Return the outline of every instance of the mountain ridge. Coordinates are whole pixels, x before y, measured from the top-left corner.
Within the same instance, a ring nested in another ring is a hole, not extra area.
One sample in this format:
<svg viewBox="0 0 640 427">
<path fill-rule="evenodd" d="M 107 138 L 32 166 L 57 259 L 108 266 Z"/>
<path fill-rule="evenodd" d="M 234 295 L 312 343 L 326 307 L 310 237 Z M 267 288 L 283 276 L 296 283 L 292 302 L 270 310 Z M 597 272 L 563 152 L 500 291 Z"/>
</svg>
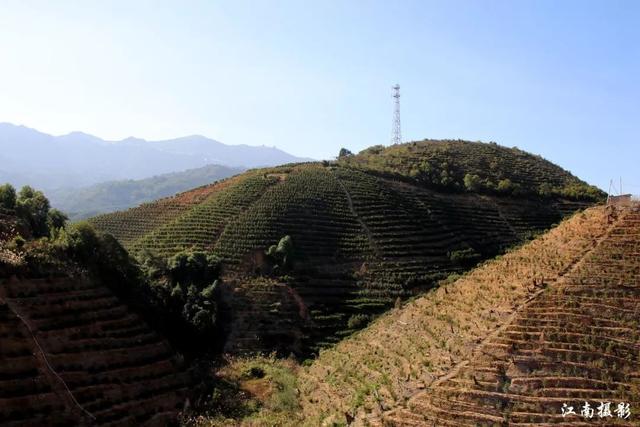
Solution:
<svg viewBox="0 0 640 427">
<path fill-rule="evenodd" d="M 294 156 L 274 147 L 242 145 L 230 145 L 202 136 L 190 136 L 158 141 L 152 141 L 131 137 L 118 141 L 108 141 L 86 133 L 78 131 L 59 136 L 55 136 L 24 126 L 0 122 L 0 145 L 3 150 L 3 162 L 0 166 L 0 178 L 16 186 L 29 185 L 47 190 L 65 187 L 76 188 L 106 181 L 129 179 L 142 179 L 156 175 L 201 167 L 210 164 L 219 164 L 223 166 L 247 168 L 273 166 L 280 164 L 309 160 Z"/>
</svg>

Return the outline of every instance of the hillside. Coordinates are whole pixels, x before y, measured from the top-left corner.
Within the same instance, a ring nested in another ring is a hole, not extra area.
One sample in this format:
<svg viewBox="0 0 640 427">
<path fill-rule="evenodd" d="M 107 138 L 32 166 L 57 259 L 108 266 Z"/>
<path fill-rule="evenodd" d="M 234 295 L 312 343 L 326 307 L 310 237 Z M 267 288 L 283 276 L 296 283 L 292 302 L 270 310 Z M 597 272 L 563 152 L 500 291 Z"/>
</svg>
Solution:
<svg viewBox="0 0 640 427">
<path fill-rule="evenodd" d="M 45 425 L 165 425 L 175 419 L 184 405 L 190 381 L 172 350 L 165 340 L 149 328 L 142 319 L 134 314 L 106 287 L 87 281 L 62 276 L 54 278 L 28 278 L 0 279 L 0 424 L 5 426 Z"/>
<path fill-rule="evenodd" d="M 640 403 L 640 376 L 637 369 L 640 358 L 640 294 L 638 290 L 640 283 L 640 212 L 637 207 L 620 209 L 596 207 L 574 216 L 541 237 L 478 268 L 463 277 L 384 315 L 366 329 L 324 352 L 300 377 L 301 400 L 305 419 L 313 426 L 321 420 L 344 422 L 345 413 L 357 416 L 359 425 L 429 426 L 524 425 L 557 423 L 564 421 L 605 422 L 596 416 L 594 420 L 582 420 L 579 410 L 586 399 L 595 409 L 601 401 L 610 401 L 612 412 L 623 401 L 636 409 Z M 628 420 L 619 420 L 614 412 L 607 425 L 637 425 L 637 413 Z M 573 406 L 577 415 L 563 420 L 561 409 L 563 403 Z"/>
<path fill-rule="evenodd" d="M 47 202 L 42 193 L 23 188 L 15 198 L 11 187 L 3 186 L 0 190 L 0 424 L 4 426 L 133 425 L 168 425 L 175 423 L 193 383 L 180 355 L 132 309 L 132 295 L 137 283 L 136 271 L 125 252 L 112 237 L 100 235 L 87 226 L 70 226 L 54 221 L 57 217 L 56 211 L 49 211 Z"/>
<path fill-rule="evenodd" d="M 493 170 L 496 183 L 508 178 L 513 183 L 491 190 L 474 185 L 435 185 L 399 167 L 389 173 L 375 165 L 391 157 L 384 152 L 374 156 L 367 152 L 334 162 L 300 164 L 250 171 L 232 178 L 122 212 L 94 217 L 91 221 L 98 229 L 112 234 L 142 261 L 156 257 L 165 259 L 185 249 L 210 251 L 221 258 L 223 266 L 220 287 L 220 319 L 227 336 L 224 350 L 234 352 L 262 350 L 311 354 L 361 328 L 400 299 L 422 292 L 448 276 L 468 270 L 480 260 L 492 257 L 552 226 L 569 213 L 589 205 L 602 196 L 569 173 L 537 157 L 495 145 L 466 142 L 432 141 L 387 148 L 392 153 L 404 147 L 402 164 L 421 160 L 409 147 L 424 147 L 435 152 L 429 160 L 435 165 L 440 154 L 451 176 L 467 181 L 465 170 L 481 173 L 474 165 L 502 159 Z M 580 188 L 577 193 L 554 191 L 529 194 L 547 183 L 549 188 Z M 452 156 L 447 146 L 469 155 Z"/>
<path fill-rule="evenodd" d="M 60 188 L 76 188 L 114 180 L 142 179 L 161 174 L 182 171 L 214 164 L 235 168 L 262 167 L 307 160 L 289 154 L 274 147 L 241 145 L 228 145 L 203 136 L 195 135 L 160 141 L 150 141 L 132 137 L 119 141 L 109 141 L 80 132 L 73 132 L 67 135 L 55 136 L 22 126 L 18 126 L 8 123 L 0 123 L 0 182 L 8 182 L 17 187 L 29 185 L 48 191 Z"/>
<path fill-rule="evenodd" d="M 210 165 L 199 168 L 159 175 L 140 180 L 109 181 L 82 188 L 64 188 L 48 191 L 47 195 L 51 202 L 52 206 L 66 213 L 71 220 L 78 220 L 97 215 L 130 208 L 146 202 L 169 196 L 241 173 L 245 169 L 214 165 Z"/>
</svg>

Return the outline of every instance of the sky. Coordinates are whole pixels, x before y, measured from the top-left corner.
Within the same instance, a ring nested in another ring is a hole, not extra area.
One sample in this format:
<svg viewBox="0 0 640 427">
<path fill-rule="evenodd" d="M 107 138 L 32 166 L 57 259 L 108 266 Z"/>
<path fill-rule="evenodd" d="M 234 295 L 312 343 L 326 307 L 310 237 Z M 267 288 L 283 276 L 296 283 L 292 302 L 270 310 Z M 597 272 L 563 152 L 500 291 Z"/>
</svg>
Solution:
<svg viewBox="0 0 640 427">
<path fill-rule="evenodd" d="M 364 0 L 244 1 L 63 1 L 1 0 L 0 5 L 0 121 L 20 124 L 56 135 L 80 130 L 112 141 L 132 136 L 148 139 L 165 139 L 198 133 L 226 143 L 275 146 L 295 155 L 320 159 L 334 158 L 342 146 L 355 152 L 375 144 L 389 144 L 392 124 L 391 85 L 400 84 L 403 141 L 431 138 L 493 141 L 539 154 L 607 191 L 610 179 L 622 177 L 625 190 L 640 194 L 640 2 L 633 0 L 574 1 L 568 0 L 368 1 Z"/>
</svg>

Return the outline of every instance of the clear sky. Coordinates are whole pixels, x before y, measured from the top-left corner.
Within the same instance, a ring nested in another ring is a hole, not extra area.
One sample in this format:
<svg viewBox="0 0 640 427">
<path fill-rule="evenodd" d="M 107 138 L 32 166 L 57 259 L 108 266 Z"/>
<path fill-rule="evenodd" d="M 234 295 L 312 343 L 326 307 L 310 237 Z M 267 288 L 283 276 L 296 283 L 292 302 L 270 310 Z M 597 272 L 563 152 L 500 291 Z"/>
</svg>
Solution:
<svg viewBox="0 0 640 427">
<path fill-rule="evenodd" d="M 640 1 L 570 1 L 566 0 L 372 1 L 357 0 L 241 1 L 53 1 L 3 0 L 0 4 L 0 121 L 22 124 L 56 135 L 78 130 L 112 140 L 133 136 L 149 139 L 161 139 L 199 133 L 229 144 L 274 145 L 300 157 L 331 158 L 344 146 L 355 152 L 371 145 L 389 143 L 392 114 L 391 84 L 401 84 L 403 139 L 450 138 L 491 141 L 540 154 L 606 190 L 610 178 L 622 176 L 629 190 L 640 194 Z"/>
</svg>

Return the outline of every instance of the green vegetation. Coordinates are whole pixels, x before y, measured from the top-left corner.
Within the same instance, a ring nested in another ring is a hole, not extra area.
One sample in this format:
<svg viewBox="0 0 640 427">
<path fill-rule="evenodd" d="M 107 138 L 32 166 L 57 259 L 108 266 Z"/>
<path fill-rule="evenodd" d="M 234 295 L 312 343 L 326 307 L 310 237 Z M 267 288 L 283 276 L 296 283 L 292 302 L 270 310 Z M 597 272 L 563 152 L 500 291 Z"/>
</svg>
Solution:
<svg viewBox="0 0 640 427">
<path fill-rule="evenodd" d="M 263 195 L 268 188 L 276 183 L 275 178 L 249 172 L 223 188 L 212 193 L 200 203 L 194 205 L 182 215 L 178 215 L 174 220 L 168 221 L 136 242 L 132 246 L 135 251 L 144 249 L 164 257 L 169 256 L 177 252 L 195 247 L 201 250 L 211 248 L 212 238 L 223 231 L 228 222 L 232 221 L 247 207 L 257 199 Z"/>
<path fill-rule="evenodd" d="M 67 218 L 59 211 L 49 208 L 49 202 L 42 192 L 26 187 L 16 194 L 11 186 L 1 186 L 0 191 L 4 216 L 1 222 L 5 223 L 12 217 L 20 226 L 13 235 L 5 236 L 0 242 L 0 275 L 9 276 L 15 274 L 20 276 L 43 277 L 66 275 L 77 277 L 87 276 L 98 283 L 103 283 L 131 306 L 146 317 L 149 322 L 185 349 L 199 351 L 216 347 L 214 342 L 217 311 L 217 288 L 221 265 L 220 260 L 210 253 L 195 251 L 180 252 L 167 259 L 155 257 L 146 252 L 140 255 L 138 261 L 134 260 L 116 239 L 109 234 L 98 231 L 88 222 L 66 224 Z"/>
<path fill-rule="evenodd" d="M 31 235 L 35 237 L 40 237 L 47 236 L 51 230 L 63 227 L 67 219 L 66 215 L 55 209 L 50 208 L 49 200 L 45 197 L 43 193 L 25 185 L 17 194 L 14 188 L 10 184 L 0 185 L 0 209 L 8 213 L 13 214 L 22 222 Z"/>
<path fill-rule="evenodd" d="M 453 251 L 449 252 L 448 255 L 451 261 L 456 264 L 468 266 L 472 265 L 480 261 L 482 257 L 481 254 L 477 253 L 474 249 L 470 248 L 465 248 L 467 249 Z"/>
<path fill-rule="evenodd" d="M 250 171 L 230 179 L 121 212 L 90 219 L 97 229 L 113 234 L 135 256 L 143 268 L 155 265 L 162 273 L 148 284 L 155 307 L 174 313 L 174 321 L 197 334 L 194 322 L 206 319 L 239 319 L 218 325 L 226 331 L 226 347 L 239 351 L 272 351 L 277 344 L 279 351 L 304 357 L 332 345 L 401 300 L 431 288 L 452 274 L 464 272 L 480 261 L 497 254 L 560 221 L 567 214 L 590 205 L 581 192 L 581 180 L 537 156 L 491 144 L 456 141 L 429 141 L 388 147 L 375 146 L 353 156 L 346 149 L 335 162 L 296 164 Z M 166 269 L 171 258 L 186 251 L 216 256 L 221 264 L 216 289 L 215 310 L 198 315 L 204 302 L 187 303 L 188 296 L 201 295 L 211 283 L 189 290 L 190 285 L 170 279 Z M 557 188 L 576 188 L 570 198 L 558 193 Z M 198 308 L 182 315 L 186 305 Z M 227 298 L 222 309 L 217 298 Z"/>
<path fill-rule="evenodd" d="M 68 214 L 72 220 L 78 220 L 104 213 L 127 209 L 150 201 L 169 196 L 222 179 L 241 173 L 244 169 L 213 165 L 179 172 L 160 175 L 140 180 L 133 180 L 113 181 L 102 183 L 79 189 L 65 189 L 55 190 L 48 193 L 52 204 Z"/>
<path fill-rule="evenodd" d="M 297 365 L 293 360 L 277 358 L 273 353 L 268 356 L 258 356 L 243 358 L 231 358 L 217 373 L 219 380 L 206 385 L 194 408 L 183 415 L 180 425 L 194 427 L 225 427 L 231 425 L 242 425 L 268 427 L 275 426 L 287 426 L 302 422 L 298 400 Z M 208 366 L 204 366 L 203 370 L 212 368 Z"/>
<path fill-rule="evenodd" d="M 17 196 L 14 187 L 9 184 L 5 184 L 0 186 L 0 208 L 7 210 L 11 210 L 15 209 L 16 202 Z"/>
<path fill-rule="evenodd" d="M 273 265 L 272 270 L 275 273 L 285 271 L 291 267 L 294 261 L 295 253 L 293 242 L 290 236 L 287 235 L 280 240 L 277 245 L 273 245 L 266 251 L 266 255 Z"/>
<path fill-rule="evenodd" d="M 469 142 L 458 140 L 435 141 L 427 140 L 387 147 L 379 146 L 370 147 L 354 156 L 340 156 L 338 162 L 343 165 L 373 172 L 386 176 L 414 180 L 422 185 L 450 191 L 467 191 L 492 194 L 505 194 L 519 196 L 535 196 L 542 197 L 559 196 L 577 200 L 600 201 L 606 196 L 602 191 L 585 183 L 561 168 L 542 158 L 525 152 L 517 148 L 507 148 L 494 143 Z"/>
<path fill-rule="evenodd" d="M 137 271 L 127 252 L 116 239 L 109 235 L 97 231 L 89 224 L 85 222 L 68 225 L 66 216 L 56 209 L 50 209 L 48 200 L 43 193 L 26 186 L 17 193 L 10 185 L 0 186 L 0 199 L 5 213 L 19 225 L 10 239 L 0 240 L 0 251 L 14 256 L 0 257 L 0 270 L 6 274 L 24 274 L 36 277 L 65 274 L 78 275 L 88 274 L 101 282 L 108 283 L 118 292 L 126 292 L 137 283 Z M 16 262 L 7 262 L 8 258 Z"/>
<path fill-rule="evenodd" d="M 345 148 L 341 148 L 339 152 L 338 157 L 339 158 L 350 156 L 354 155 L 353 154 L 351 151 Z"/>
<path fill-rule="evenodd" d="M 166 260 L 155 257 L 148 253 L 144 253 L 139 257 L 148 289 L 151 294 L 151 300 L 162 315 L 174 319 L 179 319 L 179 324 L 183 324 L 204 340 L 212 336 L 216 322 L 217 310 L 216 292 L 219 282 L 220 260 L 212 254 L 196 251 L 183 251 Z M 195 348 L 208 348 L 205 342 L 202 346 L 191 346 Z M 171 329 L 179 329 L 172 326 Z"/>
<path fill-rule="evenodd" d="M 364 314 L 355 314 L 350 317 L 348 321 L 347 326 L 349 329 L 360 329 L 367 325 L 372 319 L 372 316 Z"/>
</svg>

